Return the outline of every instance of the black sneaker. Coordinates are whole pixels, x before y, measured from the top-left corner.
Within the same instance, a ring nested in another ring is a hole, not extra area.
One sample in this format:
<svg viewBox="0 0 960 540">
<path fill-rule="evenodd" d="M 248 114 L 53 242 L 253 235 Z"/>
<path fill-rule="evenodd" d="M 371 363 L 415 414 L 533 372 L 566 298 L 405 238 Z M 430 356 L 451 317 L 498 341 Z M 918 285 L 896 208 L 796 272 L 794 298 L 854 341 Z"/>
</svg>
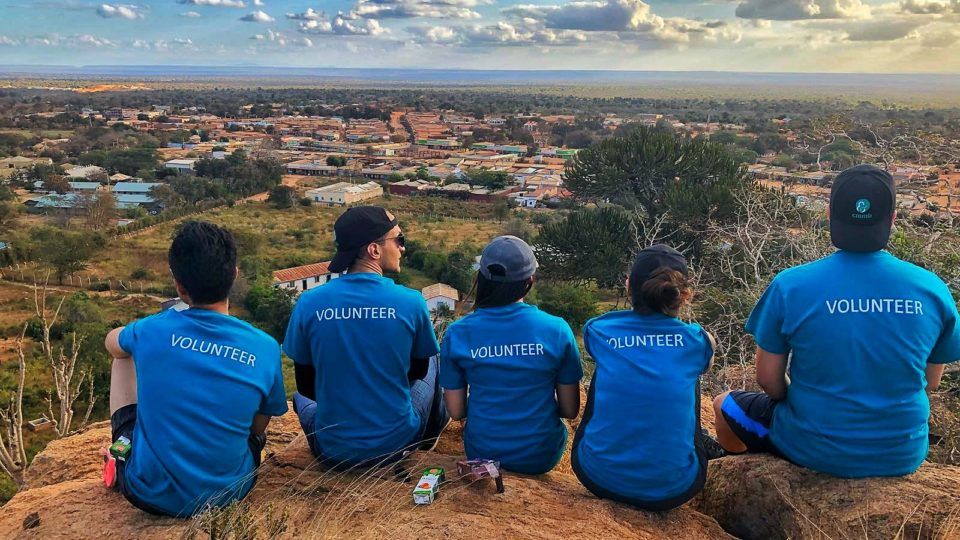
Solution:
<svg viewBox="0 0 960 540">
<path fill-rule="evenodd" d="M 701 429 L 699 440 L 701 446 L 708 461 L 724 457 L 728 454 L 716 439 L 710 436 L 706 429 Z"/>
</svg>

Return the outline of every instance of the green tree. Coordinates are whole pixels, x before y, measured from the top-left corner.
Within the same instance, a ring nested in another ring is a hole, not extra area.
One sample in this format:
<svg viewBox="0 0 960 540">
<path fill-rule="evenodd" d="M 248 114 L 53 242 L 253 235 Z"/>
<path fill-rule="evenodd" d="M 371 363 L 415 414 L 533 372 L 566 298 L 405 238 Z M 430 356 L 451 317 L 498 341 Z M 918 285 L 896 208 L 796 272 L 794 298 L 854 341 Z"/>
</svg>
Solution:
<svg viewBox="0 0 960 540">
<path fill-rule="evenodd" d="M 37 230 L 34 235 L 38 245 L 39 260 L 51 268 L 58 281 L 61 285 L 65 277 L 85 269 L 90 258 L 94 255 L 95 251 L 105 245 L 105 240 L 101 235 L 87 232 L 72 232 L 48 227 Z"/>
<path fill-rule="evenodd" d="M 579 333 L 582 329 L 587 320 L 599 314 L 597 297 L 591 289 L 570 283 L 546 281 L 537 283 L 534 289 L 534 294 L 528 297 L 528 301 L 535 304 L 544 311 L 562 318 L 568 323 L 575 332 Z"/>
<path fill-rule="evenodd" d="M 786 154 L 779 154 L 771 161 L 771 165 L 775 166 L 782 167 L 788 170 L 794 170 L 798 168 L 798 162 L 790 156 Z"/>
<path fill-rule="evenodd" d="M 599 208 L 582 209 L 569 214 L 563 219 L 543 226 L 535 244 L 541 274 L 548 278 L 579 283 L 594 281 L 599 288 L 610 288 L 622 285 L 627 267 L 632 259 L 636 248 L 634 228 L 631 215 L 621 208 L 613 206 Z"/>
<path fill-rule="evenodd" d="M 709 219 L 721 218 L 734 209 L 734 190 L 753 185 L 747 177 L 746 171 L 723 146 L 699 139 L 687 139 L 644 127 L 639 127 L 620 137 L 611 138 L 579 152 L 566 168 L 565 186 L 581 199 L 610 202 L 630 208 L 640 208 L 650 220 L 667 213 L 691 228 L 702 228 Z"/>
<path fill-rule="evenodd" d="M 665 118 L 660 118 L 656 123 L 653 129 L 657 132 L 673 136 L 676 134 L 676 130 L 671 122 Z"/>
<path fill-rule="evenodd" d="M 16 203 L 5 201 L 0 203 L 0 231 L 14 229 L 19 215 L 19 209 Z"/>
<path fill-rule="evenodd" d="M 268 198 L 268 201 L 278 208 L 291 208 L 294 204 L 295 189 L 293 187 L 282 185 L 271 188 Z"/>
<path fill-rule="evenodd" d="M 50 192 L 54 192 L 58 194 L 64 194 L 71 191 L 71 187 L 66 177 L 57 175 L 58 176 L 51 176 L 43 182 L 43 189 Z"/>
<path fill-rule="evenodd" d="M 254 324 L 278 340 L 283 339 L 293 308 L 296 296 L 296 290 L 288 289 L 274 286 L 269 280 L 265 279 L 255 283 L 246 297 L 244 304 L 249 313 Z"/>
</svg>

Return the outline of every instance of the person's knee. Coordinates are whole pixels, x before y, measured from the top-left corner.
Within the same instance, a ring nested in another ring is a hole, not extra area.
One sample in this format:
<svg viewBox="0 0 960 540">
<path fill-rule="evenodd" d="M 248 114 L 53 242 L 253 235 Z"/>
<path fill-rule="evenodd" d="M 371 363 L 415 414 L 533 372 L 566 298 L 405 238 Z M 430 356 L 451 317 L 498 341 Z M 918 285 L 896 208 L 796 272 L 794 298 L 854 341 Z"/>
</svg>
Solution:
<svg viewBox="0 0 960 540">
<path fill-rule="evenodd" d="M 713 406 L 715 414 L 715 423 L 718 424 L 723 421 L 722 412 L 722 405 L 724 401 L 730 393 L 730 391 L 726 391 L 715 397 L 713 401 Z"/>
</svg>

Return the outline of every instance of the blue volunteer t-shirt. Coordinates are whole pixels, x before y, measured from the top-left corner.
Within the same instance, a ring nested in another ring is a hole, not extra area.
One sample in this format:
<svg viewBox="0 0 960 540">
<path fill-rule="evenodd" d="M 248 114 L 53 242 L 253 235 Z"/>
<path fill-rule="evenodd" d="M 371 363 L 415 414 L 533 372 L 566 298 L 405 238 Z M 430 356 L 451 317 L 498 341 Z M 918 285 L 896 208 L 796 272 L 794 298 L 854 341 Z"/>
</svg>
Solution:
<svg viewBox="0 0 960 540">
<path fill-rule="evenodd" d="M 570 327 L 563 319 L 544 313 L 534 306 L 520 302 L 505 306 L 479 309 L 449 326 L 444 335 L 441 352 L 440 383 L 444 389 L 453 390 L 469 386 L 467 417 L 464 433 L 465 450 L 469 459 L 495 459 L 507 470 L 528 474 L 541 474 L 554 468 L 565 450 L 567 430 L 560 416 L 555 394 L 556 385 L 578 384 L 583 375 L 578 347 Z"/>
<path fill-rule="evenodd" d="M 311 365 L 316 369 L 315 389 L 317 398 L 314 436 L 323 457 L 338 462 L 355 462 L 385 457 L 411 444 L 420 433 L 425 419 L 419 418 L 412 405 L 408 375 L 412 358 L 428 358 L 437 354 L 439 349 L 425 300 L 419 292 L 395 284 L 391 279 L 372 273 L 358 273 L 346 275 L 302 294 L 294 309 L 283 344 L 284 351 L 298 364 Z"/>
<path fill-rule="evenodd" d="M 946 285 L 936 275 L 885 252 L 859 253 L 840 251 L 825 258 L 781 272 L 768 287 L 745 325 L 761 348 L 775 354 L 792 353 L 789 367 L 790 383 L 786 398 L 776 407 L 770 433 L 771 440 L 790 460 L 812 469 L 842 477 L 897 476 L 915 471 L 927 455 L 929 404 L 926 392 L 925 368 L 928 363 L 947 363 L 960 359 L 960 330 L 956 305 Z"/>
<path fill-rule="evenodd" d="M 253 484 L 254 463 L 248 439 L 255 414 L 281 416 L 287 409 L 278 343 L 269 335 L 236 318 L 203 309 L 189 309 L 184 311 L 167 310 L 127 325 L 119 335 L 119 346 L 134 358 L 137 381 L 137 418 L 133 434 L 133 449 L 125 467 L 125 481 L 134 495 L 144 502 L 172 515 L 191 515 L 207 503 L 222 505 L 245 496 Z"/>
<path fill-rule="evenodd" d="M 573 450 L 579 467 L 585 475 L 600 487 L 622 497 L 644 501 L 657 501 L 672 498 L 688 490 L 698 476 L 700 464 L 694 445 L 699 428 L 698 387 L 699 377 L 706 369 L 714 351 L 705 331 L 698 325 L 657 313 L 645 314 L 625 310 L 611 312 L 589 320 L 584 329 L 584 343 L 596 366 L 585 413 L 580 425 L 581 434 Z"/>
</svg>

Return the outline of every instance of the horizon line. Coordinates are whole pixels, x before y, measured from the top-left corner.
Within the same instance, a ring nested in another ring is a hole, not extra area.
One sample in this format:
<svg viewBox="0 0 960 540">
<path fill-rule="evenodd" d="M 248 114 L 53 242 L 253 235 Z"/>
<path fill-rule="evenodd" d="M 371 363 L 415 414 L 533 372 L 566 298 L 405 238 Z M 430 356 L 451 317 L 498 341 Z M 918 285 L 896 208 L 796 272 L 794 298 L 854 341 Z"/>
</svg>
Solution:
<svg viewBox="0 0 960 540">
<path fill-rule="evenodd" d="M 618 69 L 612 68 L 590 69 L 497 68 L 493 69 L 462 67 L 347 67 L 325 66 L 302 66 L 247 64 L 209 65 L 203 64 L 15 64 L 0 64 L 0 76 L 5 69 L 15 69 L 19 70 L 64 68 L 76 70 L 114 68 L 154 68 L 228 70 L 233 69 L 266 69 L 289 70 L 383 71 L 472 72 L 482 73 L 486 72 L 521 73 L 604 73 L 691 74 L 702 73 L 706 74 L 765 75 L 795 75 L 862 76 L 866 75 L 887 76 L 920 76 L 957 77 L 960 83 L 960 73 L 930 72 L 866 72 L 844 71 L 760 71 L 686 69 Z"/>
</svg>

